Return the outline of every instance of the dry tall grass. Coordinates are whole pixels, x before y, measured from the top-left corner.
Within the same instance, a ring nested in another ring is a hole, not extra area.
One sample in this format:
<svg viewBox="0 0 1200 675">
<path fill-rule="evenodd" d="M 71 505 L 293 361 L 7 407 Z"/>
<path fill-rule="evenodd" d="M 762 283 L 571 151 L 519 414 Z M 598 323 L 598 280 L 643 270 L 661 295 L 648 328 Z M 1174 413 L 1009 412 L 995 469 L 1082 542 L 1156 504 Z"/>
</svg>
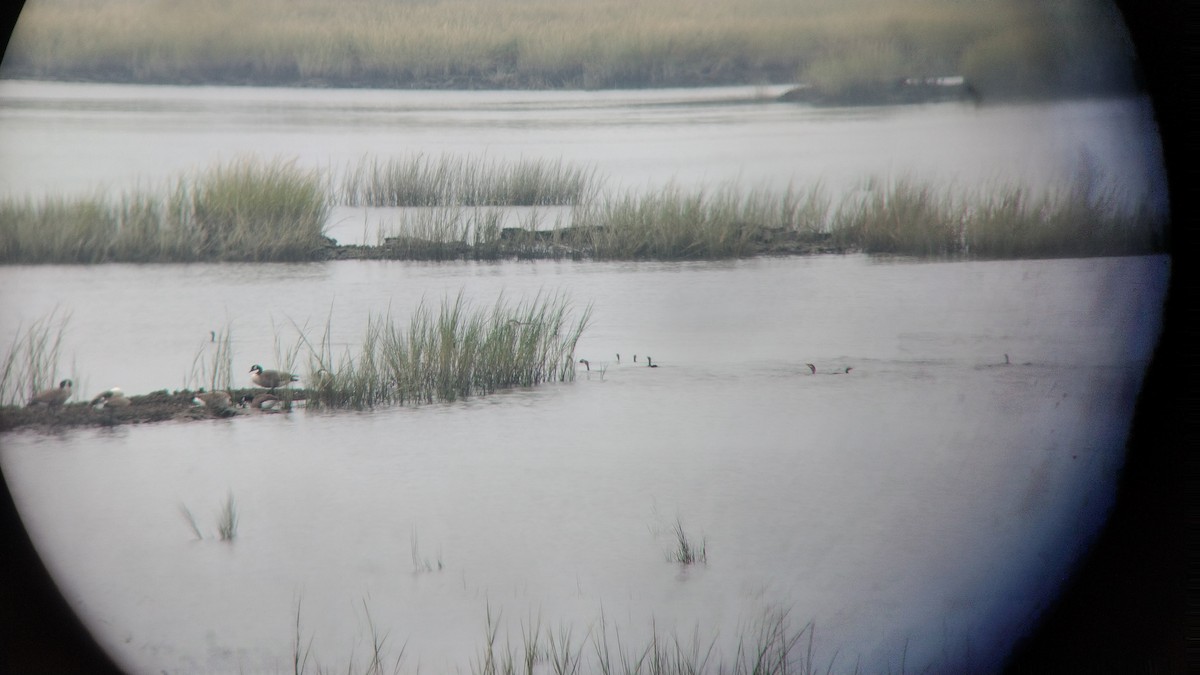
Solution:
<svg viewBox="0 0 1200 675">
<path fill-rule="evenodd" d="M 1129 53 L 1116 10 L 1090 0 L 1056 0 L 1051 2 L 928 0 L 476 0 L 349 0 L 335 4 L 320 0 L 206 0 L 184 3 L 132 0 L 83 3 L 73 0 L 29 0 L 11 41 L 2 71 L 6 76 L 148 82 L 293 84 L 401 87 L 551 87 L 592 88 L 810 81 L 833 89 L 852 83 L 906 75 L 967 75 L 982 89 L 999 95 L 1065 93 L 1129 84 Z"/>
<path fill-rule="evenodd" d="M 298 168 L 294 162 L 247 159 L 213 167 L 177 178 L 167 190 L 157 193 L 146 191 L 121 192 L 112 197 L 99 194 L 71 199 L 55 196 L 0 199 L 0 262 L 55 263 L 308 260 L 321 245 L 329 206 L 327 181 L 317 172 Z"/>
</svg>

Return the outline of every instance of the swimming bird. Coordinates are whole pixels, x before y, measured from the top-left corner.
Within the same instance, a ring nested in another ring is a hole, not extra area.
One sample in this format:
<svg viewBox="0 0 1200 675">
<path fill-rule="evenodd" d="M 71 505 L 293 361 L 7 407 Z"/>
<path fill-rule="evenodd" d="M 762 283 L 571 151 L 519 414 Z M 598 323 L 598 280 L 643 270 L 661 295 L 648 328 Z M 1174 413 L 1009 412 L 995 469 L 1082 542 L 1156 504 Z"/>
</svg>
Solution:
<svg viewBox="0 0 1200 675">
<path fill-rule="evenodd" d="M 804 365 L 810 369 L 810 374 L 816 374 L 816 368 L 814 364 L 810 363 L 807 363 Z"/>
<path fill-rule="evenodd" d="M 581 359 L 580 358 L 579 363 L 583 364 L 588 372 L 590 372 L 590 362 L 586 359 Z"/>
<path fill-rule="evenodd" d="M 66 402 L 70 397 L 72 393 L 72 381 L 69 379 L 63 379 L 57 388 L 49 389 L 36 393 L 31 399 L 28 404 L 30 406 L 42 404 L 52 407 L 60 406 Z"/>
<path fill-rule="evenodd" d="M 299 380 L 298 376 L 284 371 L 274 370 L 264 370 L 260 365 L 256 364 L 248 371 L 252 373 L 252 382 L 258 386 L 273 390 L 278 387 Z"/>
<path fill-rule="evenodd" d="M 103 392 L 92 399 L 90 404 L 95 410 L 108 409 L 125 408 L 131 406 L 131 401 L 127 398 L 119 387 L 114 387 Z"/>
<path fill-rule="evenodd" d="M 658 366 L 659 365 L 653 363 L 651 357 L 647 356 L 646 357 L 647 366 L 651 368 L 657 368 Z"/>
</svg>

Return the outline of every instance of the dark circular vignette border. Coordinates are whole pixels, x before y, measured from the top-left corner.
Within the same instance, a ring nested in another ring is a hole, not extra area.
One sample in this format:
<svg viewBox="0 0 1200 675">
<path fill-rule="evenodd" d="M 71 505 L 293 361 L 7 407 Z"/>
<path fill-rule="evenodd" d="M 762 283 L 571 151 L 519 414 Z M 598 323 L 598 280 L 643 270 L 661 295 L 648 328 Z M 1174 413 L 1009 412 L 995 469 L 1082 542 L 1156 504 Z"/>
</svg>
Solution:
<svg viewBox="0 0 1200 675">
<path fill-rule="evenodd" d="M 1200 606 L 1196 550 L 1198 475 L 1200 467 L 1200 396 L 1195 382 L 1200 375 L 1200 330 L 1197 321 L 1196 227 L 1198 216 L 1196 191 L 1186 188 L 1194 179 L 1198 148 L 1194 143 L 1199 78 L 1200 6 L 1166 0 L 1117 0 L 1136 48 L 1143 82 L 1153 101 L 1164 150 L 1171 206 L 1170 250 L 1172 265 L 1162 338 L 1148 372 L 1136 408 L 1115 507 L 1093 547 L 1032 635 L 1017 644 L 1004 672 L 1012 674 L 1082 672 L 1103 673 L 1179 673 L 1200 671 Z"/>
<path fill-rule="evenodd" d="M 1112 517 L 1060 597 L 1047 611 L 1036 631 L 1018 644 L 1004 671 L 1011 674 L 1081 672 L 1108 673 L 1179 673 L 1200 670 L 1200 602 L 1190 568 L 1196 565 L 1194 532 L 1200 517 L 1195 498 L 1200 455 L 1200 396 L 1194 383 L 1200 380 L 1200 323 L 1192 321 L 1196 312 L 1195 229 L 1199 222 L 1196 191 L 1184 187 L 1193 175 L 1199 150 L 1190 142 L 1198 103 L 1200 26 L 1200 6 L 1168 0 L 1116 0 L 1137 49 L 1142 79 L 1153 100 L 1163 142 L 1171 204 L 1170 252 L 1173 258 L 1163 337 L 1147 374 L 1134 417 L 1126 463 Z M 4 555 L 0 555 L 0 673 L 106 675 L 120 672 L 86 630 L 57 589 L 26 534 L 6 484 L 0 481 L 0 533 Z M 6 3 L 0 34 L 4 48 L 23 2 Z"/>
</svg>

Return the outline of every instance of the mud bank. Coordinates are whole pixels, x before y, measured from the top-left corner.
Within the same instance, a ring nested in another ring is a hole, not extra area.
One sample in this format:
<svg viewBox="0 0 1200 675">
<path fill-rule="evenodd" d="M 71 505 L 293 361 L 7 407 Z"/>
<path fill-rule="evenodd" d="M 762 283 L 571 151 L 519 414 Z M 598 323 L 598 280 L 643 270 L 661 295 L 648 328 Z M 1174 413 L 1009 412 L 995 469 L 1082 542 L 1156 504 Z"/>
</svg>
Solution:
<svg viewBox="0 0 1200 675">
<path fill-rule="evenodd" d="M 197 392 L 185 389 L 172 392 L 161 390 L 142 395 L 128 396 L 130 406 L 95 409 L 89 402 L 78 402 L 52 407 L 44 405 L 0 407 L 0 432 L 29 428 L 50 432 L 76 427 L 139 424 L 167 421 L 183 421 L 230 417 L 249 414 L 270 414 L 284 411 L 307 398 L 306 390 L 280 390 L 276 392 L 281 404 L 280 410 L 261 410 L 236 404 L 246 395 L 253 396 L 265 392 L 265 389 L 228 389 L 234 403 L 232 407 L 215 410 L 194 402 Z"/>
</svg>

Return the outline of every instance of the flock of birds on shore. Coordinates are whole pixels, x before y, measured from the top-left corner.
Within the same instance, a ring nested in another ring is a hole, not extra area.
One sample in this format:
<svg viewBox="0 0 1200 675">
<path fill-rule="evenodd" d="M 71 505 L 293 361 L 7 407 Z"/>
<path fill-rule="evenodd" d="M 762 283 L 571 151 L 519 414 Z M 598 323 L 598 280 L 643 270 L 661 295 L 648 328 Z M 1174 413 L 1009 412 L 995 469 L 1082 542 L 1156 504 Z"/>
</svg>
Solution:
<svg viewBox="0 0 1200 675">
<path fill-rule="evenodd" d="M 238 402 L 237 407 L 265 410 L 277 408 L 281 401 L 274 393 L 275 389 L 300 380 L 297 375 L 279 370 L 264 369 L 256 363 L 250 370 L 252 383 L 269 391 L 253 394 L 245 394 Z M 57 387 L 41 391 L 32 396 L 27 405 L 55 407 L 62 406 L 73 395 L 73 380 L 63 379 Z M 232 397 L 227 391 L 205 392 L 202 387 L 194 396 L 193 403 L 220 414 L 231 412 L 234 407 Z M 89 405 L 96 410 L 128 408 L 132 403 L 119 387 L 113 387 L 99 394 L 90 401 Z"/>
</svg>

